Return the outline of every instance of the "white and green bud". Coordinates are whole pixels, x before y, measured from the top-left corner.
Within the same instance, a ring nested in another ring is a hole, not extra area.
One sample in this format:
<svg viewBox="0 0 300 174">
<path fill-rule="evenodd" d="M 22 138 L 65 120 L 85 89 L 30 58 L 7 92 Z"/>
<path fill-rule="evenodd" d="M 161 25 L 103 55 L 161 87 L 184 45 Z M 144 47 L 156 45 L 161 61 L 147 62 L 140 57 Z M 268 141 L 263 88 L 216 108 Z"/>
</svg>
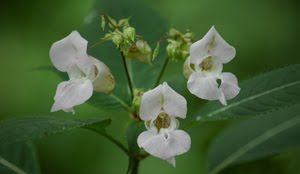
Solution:
<svg viewBox="0 0 300 174">
<path fill-rule="evenodd" d="M 141 103 L 142 96 L 144 93 L 144 91 L 140 89 L 135 89 L 134 92 L 134 98 L 132 102 L 132 105 L 135 112 L 136 110 L 136 113 L 139 113 L 139 111 Z"/>
<path fill-rule="evenodd" d="M 151 48 L 147 43 L 146 41 L 142 40 L 138 40 L 137 42 L 132 45 L 129 49 L 127 56 L 130 59 L 135 59 L 148 64 L 151 64 L 152 53 L 152 49 Z"/>
<path fill-rule="evenodd" d="M 115 86 L 115 81 L 114 77 L 111 73 L 109 68 L 103 63 L 100 61 L 96 59 L 94 59 L 93 58 L 95 71 L 91 71 L 94 73 L 89 75 L 91 77 L 93 77 L 92 82 L 94 91 L 107 93 L 111 93 Z"/>
<path fill-rule="evenodd" d="M 135 38 L 136 33 L 135 28 L 131 27 L 128 27 L 124 28 L 123 32 L 125 37 L 129 38 L 132 42 L 133 40 L 134 42 Z"/>
<path fill-rule="evenodd" d="M 117 45 L 118 48 L 123 41 L 123 38 L 122 33 L 117 32 L 113 32 L 112 34 L 112 38 L 111 38 L 114 44 Z"/>
</svg>

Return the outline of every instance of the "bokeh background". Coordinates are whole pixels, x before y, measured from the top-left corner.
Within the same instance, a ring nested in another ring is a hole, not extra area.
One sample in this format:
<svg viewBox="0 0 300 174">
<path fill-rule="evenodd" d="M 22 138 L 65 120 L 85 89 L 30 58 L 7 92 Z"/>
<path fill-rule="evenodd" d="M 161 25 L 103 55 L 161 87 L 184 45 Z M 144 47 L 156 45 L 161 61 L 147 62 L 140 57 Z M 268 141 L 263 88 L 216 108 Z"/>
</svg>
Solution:
<svg viewBox="0 0 300 174">
<path fill-rule="evenodd" d="M 99 116 L 104 118 L 112 117 L 113 123 L 108 130 L 124 143 L 126 138 L 124 132 L 129 118 L 123 113 L 113 113 L 109 115 L 105 115 L 96 108 L 86 104 L 76 107 L 76 115 L 68 114 L 62 112 L 50 113 L 56 88 L 61 79 L 55 72 L 40 69 L 51 65 L 48 53 L 52 43 L 66 36 L 73 30 L 79 29 L 90 13 L 95 0 L 56 0 L 48 1 L 29 0 L 0 1 L 0 17 L 1 21 L 0 34 L 0 77 L 1 81 L 0 92 L 0 118 L 5 119 L 15 117 L 46 115 L 61 117 L 74 117 L 78 118 Z M 295 63 L 300 63 L 300 44 L 299 40 L 300 22 L 300 4 L 298 0 L 207 0 L 145 0 L 150 7 L 154 9 L 164 18 L 169 21 L 170 25 L 183 31 L 190 29 L 200 39 L 213 24 L 224 38 L 237 49 L 237 56 L 231 63 L 225 66 L 225 71 L 232 71 L 242 80 L 263 72 Z M 106 174 L 125 173 L 127 165 L 127 158 L 123 153 L 104 138 L 88 131 L 80 129 L 40 139 L 35 141 L 39 155 L 42 173 L 47 174 L 59 173 L 70 174 Z M 199 126 L 191 130 L 193 142 L 190 152 L 177 158 L 177 167 L 173 168 L 164 161 L 151 157 L 142 162 L 140 170 L 142 174 L 159 173 L 175 173 L 205 174 L 207 170 L 206 153 L 209 142 L 224 126 L 224 122 L 214 122 Z M 223 173 L 267 173 L 295 173 L 300 172 L 299 168 L 295 167 L 295 162 L 300 160 L 300 152 L 296 151 L 229 168 Z"/>
</svg>

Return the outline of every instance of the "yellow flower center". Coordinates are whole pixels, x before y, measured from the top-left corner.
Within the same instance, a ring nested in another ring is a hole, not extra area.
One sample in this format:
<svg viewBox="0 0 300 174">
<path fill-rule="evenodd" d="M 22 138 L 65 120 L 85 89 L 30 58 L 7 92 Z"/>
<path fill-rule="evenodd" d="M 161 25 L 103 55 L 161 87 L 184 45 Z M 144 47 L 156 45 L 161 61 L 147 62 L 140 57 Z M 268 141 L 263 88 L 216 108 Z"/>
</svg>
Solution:
<svg viewBox="0 0 300 174">
<path fill-rule="evenodd" d="M 162 111 L 154 121 L 154 124 L 158 131 L 159 132 L 161 128 L 166 128 L 170 127 L 171 123 L 171 119 L 168 115 L 167 113 L 163 112 Z"/>
</svg>

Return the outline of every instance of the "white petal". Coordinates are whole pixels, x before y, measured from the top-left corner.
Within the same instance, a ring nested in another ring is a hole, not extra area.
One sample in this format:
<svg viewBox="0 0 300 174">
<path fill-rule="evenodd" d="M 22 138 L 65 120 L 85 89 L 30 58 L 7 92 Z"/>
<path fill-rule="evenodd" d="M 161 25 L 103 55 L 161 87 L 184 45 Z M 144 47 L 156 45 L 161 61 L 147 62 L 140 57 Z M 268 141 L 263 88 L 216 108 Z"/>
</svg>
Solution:
<svg viewBox="0 0 300 174">
<path fill-rule="evenodd" d="M 211 42 L 214 37 L 214 32 L 211 28 L 202 39 L 192 44 L 190 48 L 190 54 L 191 60 L 190 58 L 191 63 L 196 64 L 199 62 L 202 62 L 209 53 L 209 46 Z"/>
<path fill-rule="evenodd" d="M 86 52 L 87 48 L 87 41 L 83 38 L 80 35 L 77 31 L 74 31 L 66 37 L 54 43 L 50 49 L 50 57 L 53 64 L 57 69 L 63 72 L 65 72 L 71 67 L 78 62 L 80 64 L 78 65 L 85 73 L 85 66 L 89 60 L 88 61 L 88 56 Z"/>
<path fill-rule="evenodd" d="M 212 55 L 218 57 L 222 62 L 223 63 L 227 63 L 232 60 L 235 56 L 236 52 L 235 48 L 228 44 L 221 36 L 216 30 L 214 26 L 211 27 L 211 28 L 204 37 L 200 40 L 196 42 L 191 45 L 190 50 L 191 62 L 195 64 L 199 61 L 202 62 L 206 55 Z"/>
<path fill-rule="evenodd" d="M 206 76 L 204 75 L 200 72 L 196 72 L 192 74 L 191 75 L 187 83 L 188 90 L 193 94 L 200 98 L 208 100 L 218 100 L 220 97 L 221 93 L 219 89 L 218 88 L 217 78 L 215 76 L 211 75 Z"/>
<path fill-rule="evenodd" d="M 231 73 L 222 73 L 221 76 L 222 84 L 221 82 L 220 88 L 221 90 L 224 94 L 226 100 L 229 100 L 233 98 L 238 95 L 239 91 L 240 91 L 240 87 L 238 85 L 238 81 L 235 75 Z"/>
<path fill-rule="evenodd" d="M 88 77 L 93 83 L 93 87 L 95 91 L 100 92 L 110 93 L 114 88 L 115 86 L 115 81 L 114 77 L 111 73 L 110 70 L 104 63 L 97 59 L 93 58 L 92 57 L 94 64 L 92 71 L 89 73 Z"/>
<path fill-rule="evenodd" d="M 168 163 L 169 163 L 174 166 L 173 167 L 177 166 L 176 165 L 176 162 L 175 157 L 171 157 L 171 158 L 166 159 Z"/>
<path fill-rule="evenodd" d="M 185 132 L 180 130 L 176 130 L 169 133 L 170 134 L 163 133 L 157 134 L 156 132 L 152 131 L 145 131 L 140 134 L 137 141 L 139 147 L 144 148 L 144 150 L 151 154 L 152 155 L 162 159 L 166 160 L 177 155 L 178 155 L 182 154 L 186 152 L 190 149 L 191 141 L 190 136 Z"/>
<path fill-rule="evenodd" d="M 160 112 L 162 108 L 162 85 L 160 85 L 155 88 L 144 93 L 141 100 L 140 111 L 140 118 L 145 121 L 148 121 L 153 119 L 157 117 Z"/>
<path fill-rule="evenodd" d="M 173 117 L 177 117 L 184 118 L 186 117 L 187 109 L 187 103 L 186 99 L 175 91 L 165 82 L 164 81 L 162 89 L 163 93 L 163 108 L 166 113 L 170 116 Z"/>
<path fill-rule="evenodd" d="M 59 110 L 63 110 L 68 112 L 73 111 L 73 107 L 77 105 L 79 105 L 85 102 L 86 101 L 92 96 L 93 90 L 92 82 L 90 80 L 76 79 L 74 80 L 66 81 L 59 84 L 57 88 L 56 94 L 54 98 L 55 102 L 52 107 L 51 112 L 54 112 Z"/>
<path fill-rule="evenodd" d="M 223 63 L 227 63 L 232 60 L 235 56 L 236 55 L 236 51 L 235 48 L 228 44 L 221 36 L 213 26 L 210 30 L 210 32 L 212 32 L 214 36 L 210 50 L 210 51 L 214 56 L 219 57 L 222 62 Z"/>
<path fill-rule="evenodd" d="M 183 67 L 183 73 L 186 78 L 190 78 L 189 77 L 193 72 L 195 72 L 191 67 L 190 59 L 190 55 L 185 61 Z"/>
</svg>

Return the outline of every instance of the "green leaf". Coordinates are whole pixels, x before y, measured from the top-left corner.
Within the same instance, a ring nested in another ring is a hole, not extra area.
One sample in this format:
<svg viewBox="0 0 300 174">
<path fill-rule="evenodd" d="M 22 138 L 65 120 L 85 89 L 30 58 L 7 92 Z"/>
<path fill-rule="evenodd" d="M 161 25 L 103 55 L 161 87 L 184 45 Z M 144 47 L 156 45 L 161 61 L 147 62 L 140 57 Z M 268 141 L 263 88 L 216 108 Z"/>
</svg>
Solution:
<svg viewBox="0 0 300 174">
<path fill-rule="evenodd" d="M 244 120 L 225 129 L 212 143 L 209 150 L 209 165 L 210 173 L 213 174 L 217 173 L 229 165 L 252 160 L 286 151 L 300 146 L 300 141 L 299 137 L 300 131 L 300 104 L 295 104 L 295 105 L 280 109 L 280 110 L 271 112 L 259 117 L 254 117 Z"/>
<path fill-rule="evenodd" d="M 166 33 L 168 24 L 152 9 L 145 2 L 138 0 L 100 0 L 96 2 L 94 10 L 90 13 L 95 14 L 100 14 L 108 11 L 108 15 L 117 20 L 133 16 L 130 20 L 131 26 L 135 27 L 137 33 L 145 38 L 149 44 L 151 46 L 155 45 L 157 40 L 163 36 Z M 99 93 L 94 93 L 90 101 L 94 105 L 103 109 L 107 109 L 114 110 L 122 108 L 124 109 L 128 109 L 128 107 L 124 107 L 124 104 L 130 106 L 132 101 L 128 91 L 126 77 L 120 53 L 112 42 L 106 42 L 108 43 L 101 44 L 89 50 L 89 54 L 104 62 L 110 69 L 116 80 L 116 86 L 113 92 L 113 97 Z M 132 60 L 133 61 L 127 60 L 134 88 L 141 88 L 148 89 L 152 88 L 159 73 L 159 69 L 161 68 L 164 56 L 162 53 L 160 57 L 157 58 L 153 65 L 147 65 L 141 62 Z M 96 15 L 92 20 L 84 25 L 80 33 L 89 41 L 89 45 L 92 45 L 105 35 L 105 32 L 99 29 L 100 22 L 100 17 Z M 122 101 L 123 105 L 119 102 Z M 144 79 L 146 75 L 147 79 Z"/>
<path fill-rule="evenodd" d="M 102 122 L 106 122 L 108 120 L 103 120 L 99 118 L 87 119 L 69 119 L 53 117 L 25 117 L 21 118 L 18 118 L 7 120 L 0 122 L 0 140 L 1 144 L 8 144 L 16 142 L 24 141 L 36 138 L 38 138 L 65 131 L 77 128 L 83 127 L 94 124 L 102 124 Z"/>
<path fill-rule="evenodd" d="M 241 91 L 239 95 L 234 99 L 229 101 L 227 106 L 223 106 L 218 102 L 210 102 L 197 112 L 196 116 L 192 119 L 202 120 L 206 120 L 225 119 L 232 117 L 253 116 L 265 113 L 268 111 L 275 110 L 279 108 L 300 102 L 300 65 L 293 65 L 283 68 L 279 69 L 263 74 L 241 83 Z"/>
<path fill-rule="evenodd" d="M 39 165 L 34 145 L 30 142 L 18 142 L 20 143 L 15 143 L 7 145 L 0 145 L 0 173 L 5 174 L 35 174 L 39 174 L 40 172 Z"/>
</svg>

